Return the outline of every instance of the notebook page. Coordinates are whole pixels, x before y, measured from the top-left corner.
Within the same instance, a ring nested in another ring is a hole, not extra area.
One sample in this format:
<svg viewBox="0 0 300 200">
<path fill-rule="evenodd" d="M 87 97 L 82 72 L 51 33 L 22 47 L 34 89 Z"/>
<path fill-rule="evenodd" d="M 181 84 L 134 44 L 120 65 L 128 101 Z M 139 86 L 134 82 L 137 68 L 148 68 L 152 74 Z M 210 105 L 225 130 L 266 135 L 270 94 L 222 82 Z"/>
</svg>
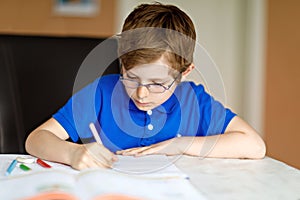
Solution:
<svg viewBox="0 0 300 200">
<path fill-rule="evenodd" d="M 153 177 L 160 177 L 173 176 L 173 177 L 177 176 L 183 178 L 188 178 L 188 176 L 181 171 L 169 160 L 167 156 L 163 155 L 148 155 L 146 156 L 139 157 L 129 156 L 118 156 L 119 160 L 113 165 L 113 170 L 123 173 L 128 174 L 133 174 L 142 176 Z"/>
</svg>

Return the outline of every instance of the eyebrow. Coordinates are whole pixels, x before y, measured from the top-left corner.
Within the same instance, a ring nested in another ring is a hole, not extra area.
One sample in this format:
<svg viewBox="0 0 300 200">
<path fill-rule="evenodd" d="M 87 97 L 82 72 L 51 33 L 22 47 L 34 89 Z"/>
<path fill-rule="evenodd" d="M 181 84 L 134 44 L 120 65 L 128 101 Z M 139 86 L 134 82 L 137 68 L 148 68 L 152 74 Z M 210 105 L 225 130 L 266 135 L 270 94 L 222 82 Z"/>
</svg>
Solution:
<svg viewBox="0 0 300 200">
<path fill-rule="evenodd" d="M 153 78 L 148 80 L 153 82 L 157 81 L 161 81 L 164 82 L 165 81 L 169 81 L 167 80 L 168 78 L 169 77 L 166 77 L 162 78 Z M 141 78 L 135 74 L 131 72 L 126 72 L 128 75 L 138 77 L 136 78 Z"/>
</svg>

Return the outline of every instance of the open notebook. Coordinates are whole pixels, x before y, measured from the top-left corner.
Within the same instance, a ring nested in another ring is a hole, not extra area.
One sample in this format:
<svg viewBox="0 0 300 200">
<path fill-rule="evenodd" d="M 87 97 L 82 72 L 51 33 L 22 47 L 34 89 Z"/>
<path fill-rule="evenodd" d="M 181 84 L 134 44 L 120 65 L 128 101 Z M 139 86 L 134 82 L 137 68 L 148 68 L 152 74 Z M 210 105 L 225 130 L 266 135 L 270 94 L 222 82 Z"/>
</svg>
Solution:
<svg viewBox="0 0 300 200">
<path fill-rule="evenodd" d="M 78 199 L 82 200 L 89 199 L 97 200 L 104 199 L 191 199 L 204 199 L 202 196 L 190 183 L 187 176 L 178 169 L 174 164 L 170 162 L 166 156 L 155 155 L 136 158 L 129 156 L 120 156 L 118 162 L 114 165 L 113 169 L 92 169 L 80 171 L 73 170 L 66 166 L 55 163 L 47 162 L 54 167 L 50 169 L 43 169 L 35 164 L 27 164 L 33 169 L 28 172 L 22 172 L 17 167 L 9 177 L 0 176 L 0 199 L 26 199 L 31 200 L 46 199 Z M 1 164 L 2 175 L 4 173 L 3 169 L 4 161 Z M 6 163 L 7 166 L 10 161 L 15 158 L 9 158 Z"/>
</svg>

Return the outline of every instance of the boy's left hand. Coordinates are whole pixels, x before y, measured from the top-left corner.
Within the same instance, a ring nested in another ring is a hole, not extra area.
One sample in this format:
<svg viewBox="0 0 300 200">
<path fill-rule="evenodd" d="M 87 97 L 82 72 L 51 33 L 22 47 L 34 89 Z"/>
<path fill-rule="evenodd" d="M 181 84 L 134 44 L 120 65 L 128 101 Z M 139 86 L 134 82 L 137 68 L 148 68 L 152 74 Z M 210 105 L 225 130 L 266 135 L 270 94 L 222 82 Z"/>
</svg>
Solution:
<svg viewBox="0 0 300 200">
<path fill-rule="evenodd" d="M 126 155 L 135 156 L 141 156 L 153 154 L 175 155 L 179 155 L 184 153 L 184 149 L 188 146 L 186 146 L 187 138 L 181 137 L 176 137 L 178 138 L 174 138 L 158 143 L 149 146 L 141 147 L 137 147 L 119 151 L 116 152 L 116 154 L 121 155 L 128 156 Z"/>
</svg>

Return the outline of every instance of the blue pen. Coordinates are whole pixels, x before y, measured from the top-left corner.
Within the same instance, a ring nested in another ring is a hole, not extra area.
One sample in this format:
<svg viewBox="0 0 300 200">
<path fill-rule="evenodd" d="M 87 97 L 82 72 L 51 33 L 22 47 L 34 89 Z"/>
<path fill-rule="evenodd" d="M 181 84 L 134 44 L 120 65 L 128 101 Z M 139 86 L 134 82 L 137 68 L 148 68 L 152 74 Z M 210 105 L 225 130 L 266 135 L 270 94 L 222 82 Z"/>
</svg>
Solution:
<svg viewBox="0 0 300 200">
<path fill-rule="evenodd" d="M 17 160 L 13 160 L 11 164 L 9 166 L 6 171 L 6 175 L 12 174 L 11 173 L 16 166 L 17 164 Z"/>
</svg>

